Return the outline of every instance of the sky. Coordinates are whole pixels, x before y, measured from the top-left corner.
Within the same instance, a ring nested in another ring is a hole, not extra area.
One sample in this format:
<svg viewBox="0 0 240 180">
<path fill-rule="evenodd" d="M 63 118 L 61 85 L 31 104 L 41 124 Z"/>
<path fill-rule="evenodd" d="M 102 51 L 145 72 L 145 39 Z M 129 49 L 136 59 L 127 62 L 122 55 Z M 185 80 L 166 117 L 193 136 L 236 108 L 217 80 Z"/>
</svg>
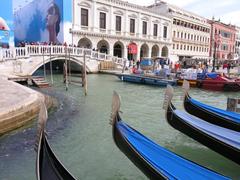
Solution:
<svg viewBox="0 0 240 180">
<path fill-rule="evenodd" d="M 232 23 L 230 24 L 236 25 L 240 27 L 240 0 L 165 0 L 167 3 L 175 5 L 189 11 L 199 15 L 206 18 L 211 19 L 214 15 L 216 21 L 220 19 L 222 23 L 223 22 L 227 24 Z M 127 0 L 128 2 L 136 4 L 141 5 L 147 6 L 152 4 L 156 1 L 154 0 Z"/>
</svg>

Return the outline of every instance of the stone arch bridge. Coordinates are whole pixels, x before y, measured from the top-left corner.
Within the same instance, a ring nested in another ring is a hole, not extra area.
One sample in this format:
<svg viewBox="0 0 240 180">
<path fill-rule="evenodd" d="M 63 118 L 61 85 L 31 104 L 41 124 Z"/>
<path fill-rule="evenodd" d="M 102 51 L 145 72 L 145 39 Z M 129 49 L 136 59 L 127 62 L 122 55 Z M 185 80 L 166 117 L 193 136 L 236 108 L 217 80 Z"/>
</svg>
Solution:
<svg viewBox="0 0 240 180">
<path fill-rule="evenodd" d="M 4 68 L 0 68 L 2 73 L 9 74 L 27 76 L 32 75 L 38 68 L 47 63 L 51 61 L 62 60 L 66 59 L 69 61 L 74 62 L 83 67 L 84 61 L 84 53 L 86 60 L 86 68 L 88 73 L 95 72 L 99 72 L 99 65 L 101 61 L 111 61 L 115 63 L 120 66 L 123 66 L 125 59 L 112 56 L 104 53 L 100 53 L 96 51 L 89 49 L 74 47 L 59 46 L 49 45 L 27 45 L 24 47 L 18 47 L 7 49 L 0 49 L 0 65 L 4 66 Z"/>
</svg>

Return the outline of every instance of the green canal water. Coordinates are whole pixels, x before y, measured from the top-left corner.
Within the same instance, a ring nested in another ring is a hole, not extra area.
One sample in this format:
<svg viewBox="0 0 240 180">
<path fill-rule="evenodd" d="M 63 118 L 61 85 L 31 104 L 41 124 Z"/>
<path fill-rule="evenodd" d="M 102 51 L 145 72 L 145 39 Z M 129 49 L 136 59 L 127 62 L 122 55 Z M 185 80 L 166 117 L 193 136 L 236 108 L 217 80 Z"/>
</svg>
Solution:
<svg viewBox="0 0 240 180">
<path fill-rule="evenodd" d="M 161 88 L 127 83 L 119 81 L 115 76 L 107 75 L 88 75 L 88 94 L 85 98 L 83 88 L 75 85 L 70 85 L 68 91 L 65 90 L 61 75 L 54 75 L 54 86 L 48 89 L 42 91 L 53 96 L 59 100 L 59 107 L 50 113 L 47 125 L 48 138 L 53 150 L 66 167 L 77 179 L 92 180 L 142 180 L 147 179 L 116 146 L 113 141 L 112 134 L 112 129 L 109 123 L 111 108 L 111 101 L 113 90 L 115 90 L 120 94 L 122 102 L 121 108 L 123 120 L 134 128 L 164 147 L 184 157 L 202 165 L 208 168 L 235 179 L 240 179 L 240 166 L 203 146 L 185 135 L 172 128 L 165 119 L 165 115 L 162 107 L 165 88 Z M 36 137 L 36 120 L 27 126 L 0 137 L 0 180 L 30 180 L 35 179 L 35 164 L 36 154 L 34 150 L 34 145 Z M 240 97 L 240 93 L 226 93 L 206 91 L 195 89 L 191 89 L 189 94 L 196 99 L 208 104 L 225 109 L 228 96 L 233 97 Z M 183 93 L 180 87 L 174 87 L 175 92 L 173 100 L 174 105 L 179 109 L 183 109 L 182 102 L 182 97 Z"/>
</svg>

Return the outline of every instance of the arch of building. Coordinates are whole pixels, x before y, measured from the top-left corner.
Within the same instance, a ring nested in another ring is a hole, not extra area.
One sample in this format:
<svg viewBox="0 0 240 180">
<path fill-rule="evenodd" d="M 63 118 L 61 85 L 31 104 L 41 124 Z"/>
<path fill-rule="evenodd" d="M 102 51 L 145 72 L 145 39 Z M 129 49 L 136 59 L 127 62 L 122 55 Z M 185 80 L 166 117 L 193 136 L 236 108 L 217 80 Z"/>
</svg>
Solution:
<svg viewBox="0 0 240 180">
<path fill-rule="evenodd" d="M 145 43 L 141 45 L 140 52 L 140 59 L 142 59 L 144 57 L 149 57 L 149 46 Z"/>
<path fill-rule="evenodd" d="M 125 47 L 124 44 L 120 41 L 118 41 L 114 43 L 113 48 L 113 56 L 120 57 L 120 58 L 124 57 L 124 53 L 125 49 L 123 48 Z"/>
<path fill-rule="evenodd" d="M 109 54 L 110 53 L 110 49 L 109 46 L 110 48 L 108 41 L 104 40 L 100 40 L 97 44 L 97 48 L 99 52 Z"/>
<path fill-rule="evenodd" d="M 52 57 L 50 60 L 50 57 L 49 57 L 44 60 L 44 64 L 43 61 L 32 68 L 29 73 L 31 75 L 36 71 L 42 66 L 45 64 L 49 63 L 51 61 L 58 61 L 65 60 L 65 56 L 60 56 L 56 57 Z M 79 61 L 79 60 L 73 57 L 68 58 L 68 61 L 73 62 L 74 62 L 80 66 L 82 68 L 84 65 L 83 61 Z M 90 72 L 90 68 L 86 65 L 86 71 L 89 72 Z"/>
<path fill-rule="evenodd" d="M 78 47 L 91 49 L 92 48 L 92 44 L 91 40 L 85 37 L 83 38 L 81 38 L 78 42 Z"/>
<path fill-rule="evenodd" d="M 157 57 L 159 56 L 159 46 L 155 44 L 156 45 L 153 45 L 151 53 L 151 57 L 154 57 L 152 58 Z"/>
<path fill-rule="evenodd" d="M 162 51 L 161 56 L 164 57 L 168 57 L 169 55 L 169 51 L 167 46 L 163 46 L 165 47 L 162 47 Z"/>
</svg>

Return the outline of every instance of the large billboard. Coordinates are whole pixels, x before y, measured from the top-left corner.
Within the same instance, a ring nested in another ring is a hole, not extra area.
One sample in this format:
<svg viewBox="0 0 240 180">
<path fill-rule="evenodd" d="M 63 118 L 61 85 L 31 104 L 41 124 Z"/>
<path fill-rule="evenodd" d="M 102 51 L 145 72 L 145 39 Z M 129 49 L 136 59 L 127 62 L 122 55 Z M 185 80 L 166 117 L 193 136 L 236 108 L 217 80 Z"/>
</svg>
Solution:
<svg viewBox="0 0 240 180">
<path fill-rule="evenodd" d="M 7 48 L 14 45 L 13 40 L 13 34 L 14 36 L 13 27 L 13 23 L 12 6 L 12 1 L 10 0 L 1 0 L 0 11 L 0 47 Z"/>
<path fill-rule="evenodd" d="M 39 42 L 40 43 L 47 42 L 47 43 L 51 42 L 55 44 L 59 44 L 64 42 L 64 37 L 63 4 L 63 0 L 29 0 L 25 1 L 21 0 L 13 0 L 14 22 L 15 45 L 20 45 L 18 44 L 22 42 L 33 43 Z"/>
</svg>

